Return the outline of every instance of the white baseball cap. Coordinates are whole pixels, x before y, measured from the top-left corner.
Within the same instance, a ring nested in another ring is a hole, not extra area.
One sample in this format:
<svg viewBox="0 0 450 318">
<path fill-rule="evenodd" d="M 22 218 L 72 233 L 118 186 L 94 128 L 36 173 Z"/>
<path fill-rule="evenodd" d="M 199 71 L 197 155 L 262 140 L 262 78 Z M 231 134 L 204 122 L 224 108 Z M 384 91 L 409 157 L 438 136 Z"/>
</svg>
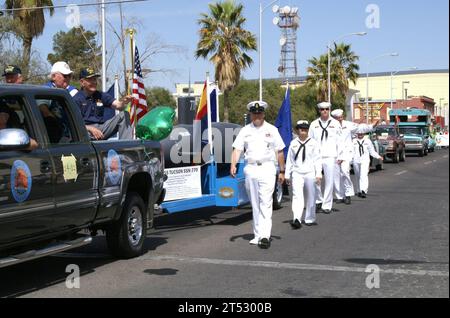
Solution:
<svg viewBox="0 0 450 318">
<path fill-rule="evenodd" d="M 65 62 L 60 61 L 53 64 L 51 71 L 51 74 L 58 73 L 60 73 L 64 75 L 68 75 L 73 73 L 68 64 Z"/>
</svg>

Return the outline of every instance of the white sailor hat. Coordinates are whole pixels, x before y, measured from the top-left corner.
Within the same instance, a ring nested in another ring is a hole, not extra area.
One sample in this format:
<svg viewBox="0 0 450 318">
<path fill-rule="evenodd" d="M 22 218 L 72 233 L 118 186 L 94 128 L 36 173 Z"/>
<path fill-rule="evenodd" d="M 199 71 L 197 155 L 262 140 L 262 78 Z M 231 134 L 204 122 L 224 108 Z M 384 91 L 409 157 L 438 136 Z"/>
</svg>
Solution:
<svg viewBox="0 0 450 318">
<path fill-rule="evenodd" d="M 249 103 L 247 106 L 248 111 L 252 113 L 261 113 L 265 112 L 265 111 L 268 106 L 268 105 L 266 102 L 262 101 L 256 101 Z"/>
<path fill-rule="evenodd" d="M 327 102 L 323 102 L 321 103 L 320 103 L 316 106 L 320 109 L 327 109 L 325 108 L 331 109 L 331 105 L 332 107 L 331 103 Z"/>
<path fill-rule="evenodd" d="M 298 121 L 295 128 L 298 130 L 299 129 L 309 129 L 310 125 L 308 121 L 303 120 L 299 120 L 301 121 Z"/>
<path fill-rule="evenodd" d="M 358 127 L 356 131 L 355 130 L 355 134 L 365 134 L 363 135 L 367 134 L 367 132 L 363 127 Z"/>
<path fill-rule="evenodd" d="M 335 117 L 334 118 L 338 117 L 343 116 L 344 112 L 342 109 L 336 109 L 331 112 L 331 116 Z"/>
</svg>

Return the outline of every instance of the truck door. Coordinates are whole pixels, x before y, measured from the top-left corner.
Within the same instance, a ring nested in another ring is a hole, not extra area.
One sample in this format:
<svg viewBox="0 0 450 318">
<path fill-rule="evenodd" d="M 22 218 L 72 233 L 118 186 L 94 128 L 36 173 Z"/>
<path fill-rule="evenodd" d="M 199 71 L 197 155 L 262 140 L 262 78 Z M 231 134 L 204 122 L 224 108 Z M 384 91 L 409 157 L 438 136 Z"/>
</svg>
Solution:
<svg viewBox="0 0 450 318">
<path fill-rule="evenodd" d="M 44 125 L 49 152 L 55 172 L 55 180 L 54 178 L 56 212 L 54 216 L 54 225 L 57 231 L 83 226 L 94 220 L 98 198 L 97 185 L 97 160 L 95 152 L 89 141 L 79 131 L 85 127 L 80 115 L 75 113 L 77 110 L 70 106 L 67 100 L 62 96 L 35 96 L 35 103 L 40 112 L 40 119 Z"/>
<path fill-rule="evenodd" d="M 52 216 L 55 211 L 55 206 L 52 179 L 52 162 L 49 154 L 45 148 L 36 123 L 33 119 L 32 108 L 27 103 L 25 97 L 20 95 L 7 95 L 3 94 L 0 98 L 0 112 L 7 113 L 7 125 L 0 128 L 17 128 L 25 130 L 31 138 L 38 142 L 38 147 L 32 150 L 20 151 L 10 151 L 0 150 L 0 245 L 5 245 L 29 238 L 36 238 L 49 232 L 53 226 Z"/>
</svg>

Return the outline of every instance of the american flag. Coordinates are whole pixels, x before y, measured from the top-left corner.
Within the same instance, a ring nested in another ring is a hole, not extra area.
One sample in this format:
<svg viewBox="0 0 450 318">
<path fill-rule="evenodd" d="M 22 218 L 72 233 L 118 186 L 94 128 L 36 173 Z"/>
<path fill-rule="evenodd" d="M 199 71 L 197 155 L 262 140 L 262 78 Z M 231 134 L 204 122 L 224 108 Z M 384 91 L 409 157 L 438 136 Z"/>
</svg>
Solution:
<svg viewBox="0 0 450 318">
<path fill-rule="evenodd" d="M 138 49 L 139 48 L 135 47 L 135 56 L 134 69 L 132 91 L 133 99 L 133 103 L 131 109 L 130 119 L 132 125 L 135 125 L 138 120 L 146 114 L 148 110 L 145 91 L 144 84 L 141 67 L 139 56 Z"/>
</svg>

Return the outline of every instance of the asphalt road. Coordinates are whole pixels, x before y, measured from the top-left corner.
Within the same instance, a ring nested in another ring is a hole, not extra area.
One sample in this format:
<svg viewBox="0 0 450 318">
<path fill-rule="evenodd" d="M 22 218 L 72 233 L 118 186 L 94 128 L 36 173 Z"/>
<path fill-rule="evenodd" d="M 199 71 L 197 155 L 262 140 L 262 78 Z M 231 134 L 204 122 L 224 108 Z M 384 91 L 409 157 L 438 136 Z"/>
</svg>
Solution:
<svg viewBox="0 0 450 318">
<path fill-rule="evenodd" d="M 408 156 L 406 163 L 395 164 L 385 163 L 385 170 L 371 174 L 368 199 L 354 198 L 352 206 L 335 205 L 340 210 L 329 215 L 318 214 L 318 226 L 292 230 L 288 222 L 291 218 L 290 203 L 287 197 L 282 210 L 273 213 L 273 241 L 270 249 L 264 251 L 247 243 L 251 236 L 251 209 L 247 207 L 237 210 L 217 210 L 207 209 L 157 217 L 155 229 L 151 231 L 146 242 L 147 254 L 133 260 L 115 260 L 108 255 L 103 237 L 96 237 L 93 244 L 70 252 L 6 268 L 0 270 L 0 297 L 7 297 L 204 297 L 258 297 L 449 297 L 449 165 L 448 150 L 439 150 L 423 158 Z M 81 270 L 80 288 L 66 288 L 66 267 L 75 263 Z M 379 283 L 377 286 L 377 273 L 365 272 L 370 265 L 379 267 Z M 366 281 L 372 282 L 372 289 L 367 287 Z"/>
</svg>

